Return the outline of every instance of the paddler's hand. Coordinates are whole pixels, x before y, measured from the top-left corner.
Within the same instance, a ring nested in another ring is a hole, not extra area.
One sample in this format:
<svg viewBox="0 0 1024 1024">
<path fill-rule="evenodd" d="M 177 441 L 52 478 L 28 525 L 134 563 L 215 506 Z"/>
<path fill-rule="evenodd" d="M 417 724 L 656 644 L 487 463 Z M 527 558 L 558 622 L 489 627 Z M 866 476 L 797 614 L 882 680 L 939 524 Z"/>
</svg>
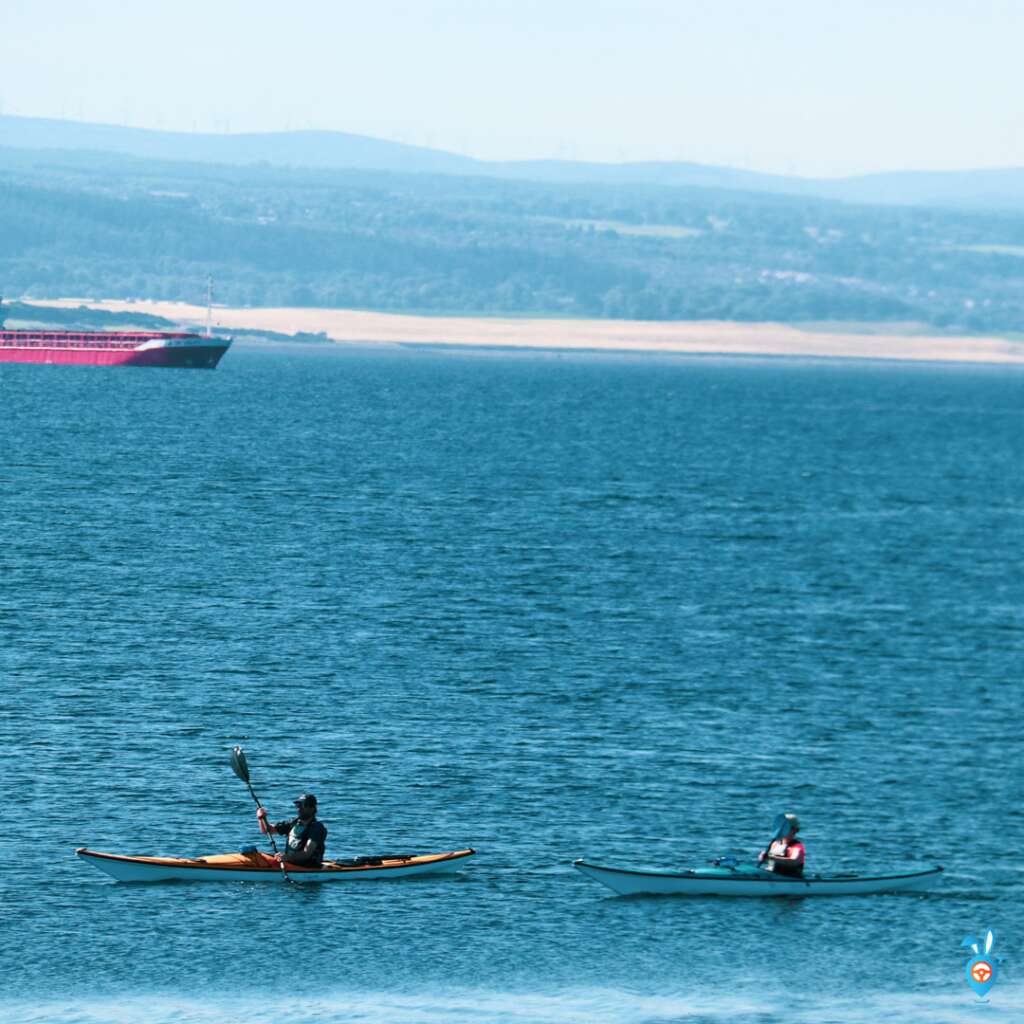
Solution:
<svg viewBox="0 0 1024 1024">
<path fill-rule="evenodd" d="M 279 864 L 283 863 L 285 858 L 283 853 L 277 852 L 279 853 L 274 854 L 272 859 Z"/>
<path fill-rule="evenodd" d="M 257 809 L 256 814 L 260 828 L 263 833 L 267 834 L 269 830 L 266 822 L 267 814 L 266 810 L 262 806 Z"/>
</svg>

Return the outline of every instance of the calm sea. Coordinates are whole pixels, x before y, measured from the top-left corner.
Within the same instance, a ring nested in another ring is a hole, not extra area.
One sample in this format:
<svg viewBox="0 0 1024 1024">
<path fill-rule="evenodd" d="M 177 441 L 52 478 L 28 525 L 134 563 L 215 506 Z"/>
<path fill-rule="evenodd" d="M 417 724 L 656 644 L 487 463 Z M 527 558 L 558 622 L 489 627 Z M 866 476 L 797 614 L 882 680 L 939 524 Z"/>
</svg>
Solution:
<svg viewBox="0 0 1024 1024">
<path fill-rule="evenodd" d="M 0 746 L 4 802 L 0 1018 L 25 1022 L 356 1022 L 360 1024 L 704 1022 L 719 1024 L 1007 1021 L 1024 1017 L 1021 710 L 1024 670 L 1024 373 L 1006 368 L 611 356 L 237 346 L 215 373 L 0 365 Z M 233 743 L 245 745 L 257 791 L 277 817 L 303 789 L 317 793 L 332 855 L 477 847 L 479 855 L 450 877 L 303 888 L 268 885 L 118 885 L 73 857 L 73 848 L 184 855 L 232 851 L 259 841 L 251 799 L 226 762 Z M 617 898 L 570 868 L 575 856 L 624 865 L 691 866 L 727 852 L 752 854 L 780 810 L 801 815 L 812 870 L 948 868 L 935 894 L 803 901 Z M 963 936 L 992 925 L 1005 963 L 988 1005 L 980 1008 L 964 981 Z"/>
</svg>

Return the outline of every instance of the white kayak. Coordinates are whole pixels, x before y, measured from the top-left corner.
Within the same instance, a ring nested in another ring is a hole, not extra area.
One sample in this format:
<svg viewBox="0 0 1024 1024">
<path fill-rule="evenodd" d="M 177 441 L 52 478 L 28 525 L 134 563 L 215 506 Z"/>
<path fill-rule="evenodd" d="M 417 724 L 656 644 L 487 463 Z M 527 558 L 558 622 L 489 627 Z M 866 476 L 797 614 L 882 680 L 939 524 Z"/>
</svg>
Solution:
<svg viewBox="0 0 1024 1024">
<path fill-rule="evenodd" d="M 627 869 L 601 866 L 576 860 L 573 865 L 585 875 L 622 895 L 775 896 L 828 896 L 873 894 L 925 889 L 937 881 L 944 870 L 941 866 L 913 873 L 882 875 L 843 874 L 837 875 L 809 875 L 799 878 L 787 877 L 753 866 L 699 868 L 681 871 L 662 871 Z"/>
<path fill-rule="evenodd" d="M 255 851 L 191 858 L 114 855 L 80 848 L 75 851 L 78 857 L 119 881 L 132 882 L 155 882 L 173 880 L 200 881 L 284 881 L 280 866 L 267 854 Z M 476 851 L 471 849 L 422 855 L 384 855 L 377 857 L 361 857 L 343 861 L 326 861 L 318 868 L 287 865 L 290 880 L 301 883 L 394 878 L 451 870 Z"/>
</svg>

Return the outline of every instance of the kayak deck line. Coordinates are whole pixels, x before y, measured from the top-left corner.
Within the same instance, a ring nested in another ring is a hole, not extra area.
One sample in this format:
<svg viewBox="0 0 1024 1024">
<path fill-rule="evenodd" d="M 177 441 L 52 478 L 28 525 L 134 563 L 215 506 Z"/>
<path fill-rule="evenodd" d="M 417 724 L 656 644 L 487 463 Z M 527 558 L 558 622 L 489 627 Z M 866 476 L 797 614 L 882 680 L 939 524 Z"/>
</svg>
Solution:
<svg viewBox="0 0 1024 1024">
<path fill-rule="evenodd" d="M 95 851 L 82 847 L 74 851 L 78 857 L 119 881 L 210 880 L 228 880 L 232 878 L 262 881 L 283 881 L 280 865 L 269 855 L 257 851 L 196 857 L 129 856 Z M 327 861 L 317 867 L 288 864 L 288 875 L 314 882 L 361 878 L 375 878 L 413 875 L 448 869 L 453 863 L 475 854 L 475 849 L 468 848 L 444 853 L 387 855 L 357 858 L 350 861 Z"/>
<path fill-rule="evenodd" d="M 829 875 L 820 874 L 797 877 L 777 875 L 752 866 L 745 869 L 719 867 L 676 871 L 662 871 L 601 866 L 578 859 L 572 865 L 583 874 L 622 895 L 806 896 L 827 895 L 863 895 L 924 889 L 939 878 L 944 870 L 941 866 L 907 873 L 879 875 L 864 875 L 856 873 Z"/>
</svg>

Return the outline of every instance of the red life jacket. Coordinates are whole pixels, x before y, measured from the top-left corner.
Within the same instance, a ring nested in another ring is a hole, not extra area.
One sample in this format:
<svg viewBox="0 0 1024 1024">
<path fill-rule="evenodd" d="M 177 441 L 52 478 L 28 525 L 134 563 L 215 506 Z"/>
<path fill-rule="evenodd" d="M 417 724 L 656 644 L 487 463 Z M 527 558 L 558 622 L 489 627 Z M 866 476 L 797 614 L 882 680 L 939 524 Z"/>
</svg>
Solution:
<svg viewBox="0 0 1024 1024">
<path fill-rule="evenodd" d="M 795 876 L 801 876 L 804 871 L 806 855 L 804 844 L 797 840 L 784 839 L 776 840 L 770 844 L 766 866 L 776 873 Z"/>
</svg>

